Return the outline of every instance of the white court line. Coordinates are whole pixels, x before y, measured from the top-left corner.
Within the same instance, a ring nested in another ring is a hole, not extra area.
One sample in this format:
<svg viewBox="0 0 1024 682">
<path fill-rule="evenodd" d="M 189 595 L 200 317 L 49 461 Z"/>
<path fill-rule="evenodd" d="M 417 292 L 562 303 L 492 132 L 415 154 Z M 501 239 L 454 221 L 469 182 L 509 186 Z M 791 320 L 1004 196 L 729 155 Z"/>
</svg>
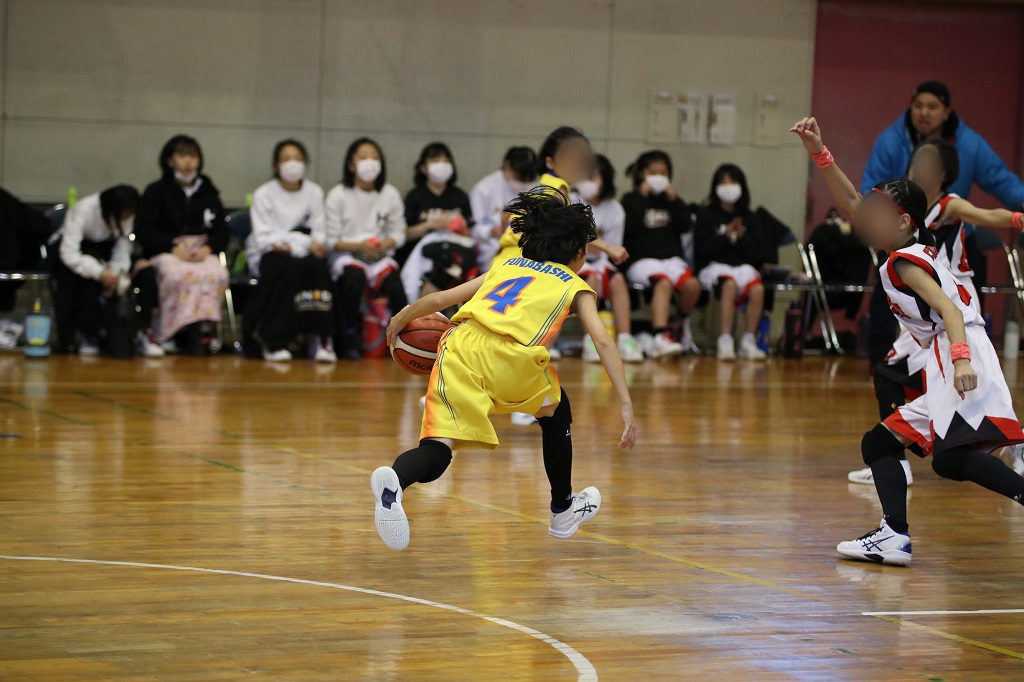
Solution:
<svg viewBox="0 0 1024 682">
<path fill-rule="evenodd" d="M 251 578 L 317 586 L 395 599 L 446 610 L 477 618 L 526 634 L 547 644 L 566 657 L 576 669 L 578 674 L 577 682 L 596 682 L 598 678 L 596 670 L 587 658 L 570 646 L 546 634 L 523 625 L 504 619 L 489 616 L 456 606 L 410 596 L 347 585 L 265 574 L 185 566 L 130 562 L 49 557 L 13 556 L 0 555 L 1 560 L 34 561 L 92 564 L 187 571 Z"/>
<path fill-rule="evenodd" d="M 902 611 L 880 612 L 861 612 L 865 616 L 918 616 L 941 615 L 962 615 L 985 614 L 1009 614 L 1024 613 L 1024 609 L 984 609 L 980 610 L 945 610 L 923 611 Z"/>
</svg>

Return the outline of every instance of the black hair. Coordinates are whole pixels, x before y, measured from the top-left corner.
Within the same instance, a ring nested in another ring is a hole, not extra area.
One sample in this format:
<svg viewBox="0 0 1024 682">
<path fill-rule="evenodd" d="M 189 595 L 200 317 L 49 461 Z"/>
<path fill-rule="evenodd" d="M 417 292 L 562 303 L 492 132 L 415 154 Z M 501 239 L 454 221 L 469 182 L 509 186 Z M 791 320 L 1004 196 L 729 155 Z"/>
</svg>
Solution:
<svg viewBox="0 0 1024 682">
<path fill-rule="evenodd" d="M 174 171 L 169 167 L 169 162 L 174 155 L 178 153 L 187 154 L 192 154 L 198 157 L 199 161 L 197 173 L 202 173 L 204 165 L 204 158 L 200 145 L 196 139 L 188 135 L 180 134 L 171 138 L 162 148 L 158 161 L 159 166 L 164 177 L 173 177 Z"/>
<path fill-rule="evenodd" d="M 536 177 L 537 156 L 533 149 L 525 146 L 513 146 L 508 149 L 503 160 L 503 166 L 506 162 L 512 171 L 519 180 L 524 182 L 529 181 Z"/>
<path fill-rule="evenodd" d="M 944 192 L 959 178 L 959 155 L 955 145 L 939 137 L 932 137 L 919 142 L 915 147 L 911 156 L 911 163 L 918 150 L 922 147 L 927 146 L 933 146 L 937 149 L 943 169 L 944 178 L 940 188 Z"/>
<path fill-rule="evenodd" d="M 589 142 L 589 141 L 580 129 L 567 126 L 561 126 L 550 133 L 545 139 L 537 155 L 536 164 L 537 174 L 540 175 L 551 172 L 547 165 L 546 158 L 555 156 L 562 143 L 571 139 L 582 139 Z"/>
<path fill-rule="evenodd" d="M 281 141 L 276 144 L 273 151 L 272 160 L 272 167 L 274 170 L 274 177 L 279 177 L 277 169 L 278 161 L 281 151 L 288 146 L 294 146 L 299 150 L 305 163 L 309 164 L 309 156 L 305 145 L 301 142 L 293 138 L 289 138 Z"/>
<path fill-rule="evenodd" d="M 889 197 L 899 210 L 910 218 L 912 225 L 918 229 L 918 242 L 934 246 L 934 238 L 930 230 L 925 228 L 925 219 L 928 211 L 927 198 L 923 190 L 915 183 L 906 179 L 892 179 L 878 183 L 874 188 Z"/>
<path fill-rule="evenodd" d="M 596 168 L 601 178 L 601 189 L 597 198 L 602 201 L 615 197 L 617 192 L 614 180 L 615 175 L 615 171 L 609 159 L 604 154 L 595 154 L 595 160 Z"/>
<path fill-rule="evenodd" d="M 420 170 L 420 166 L 429 160 L 434 158 L 447 157 L 453 165 L 453 172 L 451 178 L 447 181 L 448 186 L 454 186 L 457 182 L 457 168 L 455 165 L 454 158 L 449 147 L 445 143 L 439 142 L 433 142 L 426 145 L 422 150 L 419 158 L 414 167 L 414 182 L 417 187 L 421 187 L 425 185 L 428 179 L 425 173 Z"/>
<path fill-rule="evenodd" d="M 352 142 L 349 146 L 346 152 L 342 168 L 342 184 L 350 188 L 355 186 L 356 178 L 355 171 L 350 169 L 349 166 L 359 148 L 365 144 L 369 144 L 375 147 L 380 157 L 381 171 L 374 183 L 374 189 L 380 191 L 386 183 L 386 161 L 382 150 L 379 144 L 369 137 L 360 137 Z"/>
<path fill-rule="evenodd" d="M 738 215 L 746 215 L 750 209 L 751 198 L 745 174 L 739 166 L 730 163 L 720 165 L 713 174 L 708 204 L 712 208 L 722 211 L 722 205 L 716 191 L 717 186 L 727 177 L 740 185 L 742 190 L 741 196 L 734 206 L 734 212 Z"/>
<path fill-rule="evenodd" d="M 122 184 L 110 187 L 100 192 L 99 197 L 102 219 L 109 225 L 121 236 L 125 235 L 124 228 L 121 223 L 121 216 L 126 210 L 136 214 L 140 198 L 138 190 L 130 185 Z"/>
<path fill-rule="evenodd" d="M 506 206 L 505 211 L 511 215 L 511 229 L 520 236 L 519 245 L 525 258 L 541 262 L 553 262 L 567 265 L 584 253 L 588 243 L 597 239 L 596 228 L 591 208 L 583 203 L 571 203 L 566 194 L 548 187 L 535 187 L 528 191 L 521 193 Z"/>
<path fill-rule="evenodd" d="M 661 150 L 650 150 L 643 153 L 631 164 L 626 168 L 626 175 L 632 178 L 634 188 L 638 188 L 644 181 L 644 173 L 647 168 L 654 163 L 660 161 L 665 163 L 668 169 L 668 177 L 671 179 L 673 175 L 673 165 L 671 159 L 667 153 Z"/>
</svg>

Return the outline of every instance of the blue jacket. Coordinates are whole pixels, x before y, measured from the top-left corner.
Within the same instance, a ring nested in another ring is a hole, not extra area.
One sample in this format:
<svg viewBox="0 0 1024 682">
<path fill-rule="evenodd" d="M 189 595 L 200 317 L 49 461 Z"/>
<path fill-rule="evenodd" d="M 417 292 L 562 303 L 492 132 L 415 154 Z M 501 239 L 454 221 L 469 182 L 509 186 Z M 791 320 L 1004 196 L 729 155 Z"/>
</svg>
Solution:
<svg viewBox="0 0 1024 682">
<path fill-rule="evenodd" d="M 950 118 L 942 136 L 954 142 L 959 155 L 960 172 L 959 178 L 948 190 L 964 198 L 968 197 L 972 183 L 977 183 L 982 189 L 995 197 L 1012 210 L 1020 211 L 1024 202 L 1024 181 L 1013 173 L 982 137 L 963 123 L 954 113 Z M 888 179 L 905 177 L 916 136 L 912 137 L 908 111 L 879 135 L 864 169 L 861 186 L 861 193 L 866 194 L 878 183 Z"/>
</svg>

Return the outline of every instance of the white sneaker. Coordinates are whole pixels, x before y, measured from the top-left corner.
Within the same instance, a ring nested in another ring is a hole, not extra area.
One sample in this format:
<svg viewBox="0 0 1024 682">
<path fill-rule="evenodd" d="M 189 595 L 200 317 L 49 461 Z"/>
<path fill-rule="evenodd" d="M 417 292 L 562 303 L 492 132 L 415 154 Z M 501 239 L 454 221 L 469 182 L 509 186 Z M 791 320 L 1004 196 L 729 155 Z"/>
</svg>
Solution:
<svg viewBox="0 0 1024 682">
<path fill-rule="evenodd" d="M 100 349 L 97 343 L 83 339 L 80 344 L 78 354 L 83 357 L 96 357 L 100 355 Z"/>
<path fill-rule="evenodd" d="M 652 357 L 653 353 L 653 342 L 654 340 L 652 335 L 646 332 L 641 332 L 635 336 L 636 343 L 640 351 L 647 357 Z"/>
<path fill-rule="evenodd" d="M 330 363 L 332 364 L 337 362 L 337 357 L 335 352 L 332 348 L 321 346 L 319 346 L 314 354 L 314 361 L 318 363 Z"/>
<path fill-rule="evenodd" d="M 179 351 L 176 341 L 172 338 L 165 341 L 160 344 L 161 348 L 165 351 L 166 354 L 177 354 Z"/>
<path fill-rule="evenodd" d="M 585 335 L 583 341 L 582 360 L 585 362 L 596 363 L 601 361 L 600 357 L 597 351 L 593 340 L 589 335 Z"/>
<path fill-rule="evenodd" d="M 657 358 L 674 357 L 683 353 L 684 349 L 683 345 L 674 341 L 667 331 L 657 336 L 653 339 L 650 357 Z"/>
<path fill-rule="evenodd" d="M 853 471 L 848 474 L 848 480 L 853 483 L 872 485 L 874 484 L 873 473 L 869 466 L 859 470 Z M 905 472 L 908 486 L 913 485 L 913 475 L 908 460 L 900 460 Z"/>
<path fill-rule="evenodd" d="M 576 532 L 581 524 L 591 519 L 598 513 L 601 503 L 601 494 L 597 488 L 590 486 L 574 496 L 568 509 L 557 514 L 552 513 L 548 532 L 553 537 L 563 539 L 570 537 Z"/>
<path fill-rule="evenodd" d="M 272 352 L 266 349 L 263 352 L 263 357 L 266 362 L 289 362 L 293 359 L 292 355 L 288 349 L 284 348 Z"/>
<path fill-rule="evenodd" d="M 618 351 L 622 360 L 628 363 L 636 363 L 643 362 L 644 356 L 639 347 L 638 342 L 632 335 L 624 334 L 620 334 L 617 340 Z"/>
<path fill-rule="evenodd" d="M 745 334 L 741 340 L 738 354 L 740 358 L 748 360 L 758 361 L 767 359 L 767 354 L 757 346 L 756 337 L 752 334 Z"/>
<path fill-rule="evenodd" d="M 19 339 L 24 329 L 23 325 L 17 323 L 11 320 L 4 319 L 0 321 L 0 350 L 12 350 L 16 348 Z"/>
<path fill-rule="evenodd" d="M 549 351 L 549 356 L 550 360 L 560 360 L 562 357 L 562 353 L 556 347 L 552 347 L 548 349 Z"/>
<path fill-rule="evenodd" d="M 837 547 L 839 554 L 850 559 L 902 566 L 908 566 L 911 561 L 911 537 L 907 534 L 897 533 L 888 526 L 887 522 L 883 519 L 879 528 L 855 540 L 840 543 Z"/>
<path fill-rule="evenodd" d="M 1024 444 L 1017 444 L 1010 447 L 1012 458 L 1012 466 L 1014 471 L 1019 475 L 1024 476 Z"/>
<path fill-rule="evenodd" d="M 723 334 L 719 336 L 717 343 L 717 359 L 724 361 L 732 361 L 736 359 L 736 352 L 734 339 L 731 334 Z"/>
<path fill-rule="evenodd" d="M 144 357 L 151 358 L 155 358 L 164 357 L 166 354 L 163 348 L 158 344 L 152 331 L 146 330 L 139 332 L 136 340 L 137 352 Z"/>
<path fill-rule="evenodd" d="M 537 423 L 536 416 L 525 413 L 514 412 L 511 416 L 512 425 L 517 426 L 530 426 Z"/>
<path fill-rule="evenodd" d="M 381 538 L 389 548 L 398 551 L 403 550 L 408 546 L 410 538 L 409 522 L 402 504 L 403 493 L 396 473 L 391 467 L 385 466 L 375 470 L 371 476 L 371 486 L 375 502 L 375 521 L 377 530 Z"/>
</svg>

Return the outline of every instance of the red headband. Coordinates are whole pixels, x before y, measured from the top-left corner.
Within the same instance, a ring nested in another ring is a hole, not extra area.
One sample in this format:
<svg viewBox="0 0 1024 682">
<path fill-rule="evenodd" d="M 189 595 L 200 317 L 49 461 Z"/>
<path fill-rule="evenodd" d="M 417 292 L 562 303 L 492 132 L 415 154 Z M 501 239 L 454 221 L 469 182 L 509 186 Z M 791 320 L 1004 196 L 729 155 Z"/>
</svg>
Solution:
<svg viewBox="0 0 1024 682">
<path fill-rule="evenodd" d="M 888 199 L 901 215 L 906 215 L 910 220 L 912 227 L 919 228 L 916 222 L 910 214 L 901 207 L 893 198 L 890 194 L 878 188 L 873 188 L 871 192 L 878 193 Z"/>
</svg>

